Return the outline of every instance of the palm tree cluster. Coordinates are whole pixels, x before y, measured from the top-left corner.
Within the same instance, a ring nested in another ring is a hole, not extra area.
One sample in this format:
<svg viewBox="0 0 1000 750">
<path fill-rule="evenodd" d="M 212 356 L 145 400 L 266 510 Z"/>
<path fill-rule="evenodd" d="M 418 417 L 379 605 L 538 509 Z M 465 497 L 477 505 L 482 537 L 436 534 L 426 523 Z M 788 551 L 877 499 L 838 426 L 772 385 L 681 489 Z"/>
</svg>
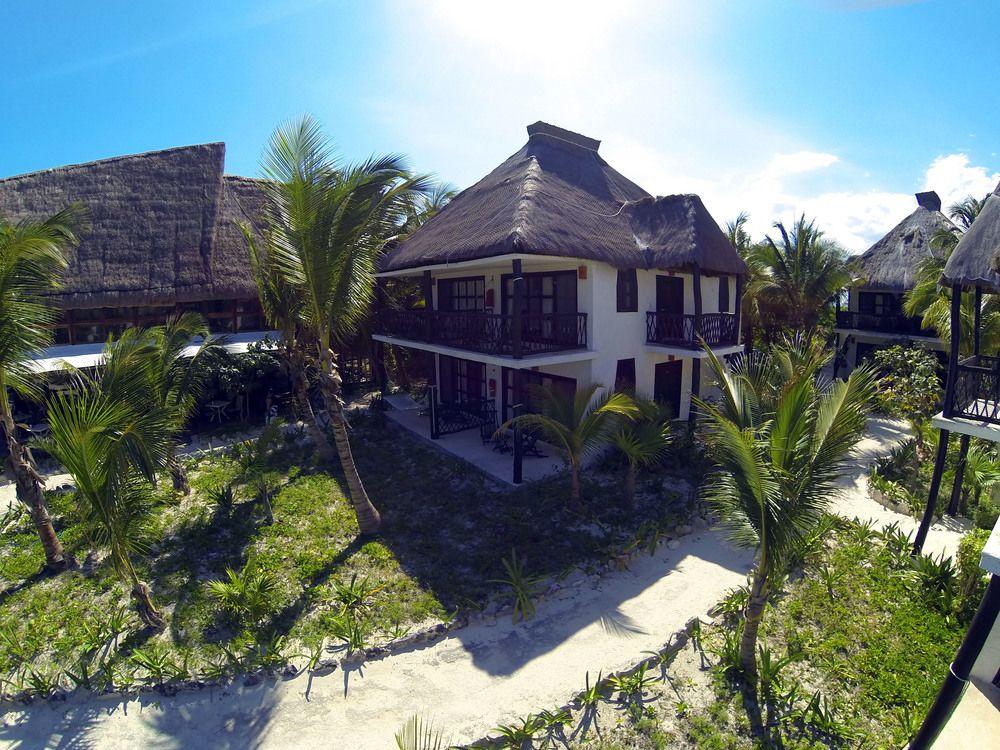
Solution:
<svg viewBox="0 0 1000 750">
<path fill-rule="evenodd" d="M 307 117 L 274 132 L 262 161 L 267 201 L 259 240 L 251 226 L 244 227 L 260 298 L 267 320 L 282 332 L 282 356 L 294 386 L 297 404 L 322 458 L 336 449 L 362 534 L 378 532 L 381 522 L 379 512 L 370 501 L 352 455 L 335 349 L 349 339 L 370 311 L 377 259 L 413 218 L 415 205 L 447 199 L 433 194 L 428 177 L 411 175 L 400 155 L 376 156 L 357 164 L 345 163 L 335 157 L 329 141 L 315 121 Z M 319 389 L 333 438 L 332 447 L 309 404 L 309 388 L 314 385 Z"/>
<path fill-rule="evenodd" d="M 811 336 L 823 320 L 837 294 L 851 279 L 846 252 L 835 243 L 827 239 L 813 220 L 809 220 L 803 215 L 788 228 L 781 221 L 773 224 L 776 236 L 766 235 L 761 242 L 753 242 L 747 230 L 749 216 L 744 212 L 727 225 L 727 236 L 748 266 L 747 278 L 742 303 L 743 330 L 748 349 L 752 349 L 756 331 L 760 332 L 765 343 L 777 342 L 785 333 L 801 331 Z"/>
<path fill-rule="evenodd" d="M 875 394 L 877 377 L 867 366 L 855 369 L 846 381 L 825 379 L 820 373 L 831 356 L 821 345 L 802 335 L 781 342 L 772 349 L 738 356 L 727 367 L 708 349 L 708 362 L 720 388 L 717 402 L 697 401 L 704 414 L 708 439 L 718 467 L 703 488 L 703 496 L 721 519 L 736 544 L 756 550 L 748 600 L 744 611 L 739 652 L 743 670 L 749 684 L 757 682 L 756 642 L 765 607 L 778 581 L 819 521 L 835 493 L 848 453 L 864 432 L 867 412 Z"/>
</svg>

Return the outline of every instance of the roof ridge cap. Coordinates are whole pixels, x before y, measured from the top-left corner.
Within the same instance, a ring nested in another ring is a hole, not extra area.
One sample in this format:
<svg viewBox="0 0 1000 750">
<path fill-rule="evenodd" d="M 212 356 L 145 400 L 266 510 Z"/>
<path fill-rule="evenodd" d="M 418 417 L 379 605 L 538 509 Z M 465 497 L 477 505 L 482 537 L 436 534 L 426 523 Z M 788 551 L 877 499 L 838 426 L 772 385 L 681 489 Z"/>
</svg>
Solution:
<svg viewBox="0 0 1000 750">
<path fill-rule="evenodd" d="M 531 154 L 524 175 L 520 181 L 520 194 L 515 201 L 515 206 L 512 218 L 512 226 L 507 236 L 517 245 L 519 238 L 524 238 L 524 225 L 527 221 L 527 216 L 537 190 L 537 186 L 540 182 L 538 175 L 541 169 L 535 156 Z"/>
<path fill-rule="evenodd" d="M 214 141 L 205 143 L 191 144 L 130 154 L 120 155 L 32 171 L 11 175 L 0 179 L 0 184 L 29 177 L 65 172 L 83 168 L 91 167 L 95 165 L 111 163 L 133 159 L 138 159 L 163 155 L 181 151 L 197 149 L 206 147 L 221 146 L 225 154 L 225 143 L 221 141 Z"/>
</svg>

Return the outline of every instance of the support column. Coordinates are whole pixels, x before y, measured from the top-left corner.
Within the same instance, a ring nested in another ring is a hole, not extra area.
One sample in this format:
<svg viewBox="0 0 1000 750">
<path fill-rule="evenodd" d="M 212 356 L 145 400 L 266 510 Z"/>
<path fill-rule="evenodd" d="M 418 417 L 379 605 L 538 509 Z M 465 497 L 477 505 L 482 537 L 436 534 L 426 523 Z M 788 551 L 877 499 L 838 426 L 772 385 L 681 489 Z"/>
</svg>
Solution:
<svg viewBox="0 0 1000 750">
<path fill-rule="evenodd" d="M 974 354 L 978 356 L 980 354 L 981 336 L 981 317 L 982 295 L 982 287 L 977 285 L 975 288 L 974 301 Z"/>
<path fill-rule="evenodd" d="M 950 349 L 948 375 L 944 400 L 943 417 L 950 418 L 954 413 L 954 391 L 958 368 L 961 331 L 961 306 L 962 286 L 957 284 L 952 286 L 950 332 Z"/>
<path fill-rule="evenodd" d="M 512 356 L 516 359 L 522 358 L 522 322 L 524 291 L 524 280 L 522 274 L 522 262 L 519 258 L 512 261 L 512 279 L 511 322 L 511 336 Z"/>
<path fill-rule="evenodd" d="M 941 730 L 951 715 L 969 681 L 971 671 L 985 644 L 1000 612 L 1000 577 L 992 574 L 986 591 L 974 617 L 938 694 L 920 728 L 909 745 L 909 750 L 927 750 L 932 747 Z"/>
<path fill-rule="evenodd" d="M 955 471 L 951 497 L 947 511 L 947 515 L 954 516 L 957 514 L 959 506 L 962 486 L 964 477 L 970 440 L 970 436 L 963 433 L 960 437 L 959 456 Z"/>
<path fill-rule="evenodd" d="M 701 334 L 702 302 L 701 277 L 700 268 L 695 265 L 693 277 L 694 325 L 695 342 L 697 346 L 701 346 L 700 338 Z M 692 361 L 691 394 L 689 401 L 689 413 L 688 418 L 689 424 L 693 425 L 696 420 L 696 411 L 693 398 L 700 395 L 701 358 L 693 357 Z"/>
<path fill-rule="evenodd" d="M 735 305 L 734 312 L 736 319 L 737 344 L 742 343 L 742 302 L 744 277 L 741 275 L 736 275 Z"/>
<path fill-rule="evenodd" d="M 930 526 L 932 522 L 946 461 L 950 433 L 946 430 L 940 430 L 939 435 L 934 470 L 929 491 L 927 504 L 913 544 L 912 555 L 917 555 L 921 553 Z"/>
<path fill-rule="evenodd" d="M 522 431 L 518 422 L 514 422 L 513 433 L 512 437 L 513 445 L 512 449 L 513 455 L 513 471 L 512 480 L 513 484 L 518 485 L 522 483 L 523 479 L 523 444 Z M 515 418 L 524 413 L 524 408 L 522 403 L 516 404 L 513 410 Z"/>
</svg>

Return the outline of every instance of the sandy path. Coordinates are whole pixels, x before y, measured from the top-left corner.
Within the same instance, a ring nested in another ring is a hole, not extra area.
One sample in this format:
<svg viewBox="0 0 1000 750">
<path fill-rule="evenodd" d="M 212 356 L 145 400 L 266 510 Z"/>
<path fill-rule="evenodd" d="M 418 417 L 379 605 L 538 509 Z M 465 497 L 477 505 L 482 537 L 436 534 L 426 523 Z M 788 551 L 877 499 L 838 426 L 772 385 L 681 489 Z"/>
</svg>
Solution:
<svg viewBox="0 0 1000 750">
<path fill-rule="evenodd" d="M 638 558 L 630 570 L 606 576 L 598 589 L 588 582 L 540 604 L 535 619 L 514 626 L 507 617 L 491 625 L 477 623 L 438 643 L 367 664 L 361 671 L 295 678 L 249 687 L 238 685 L 225 692 L 187 692 L 170 699 L 148 694 L 125 705 L 112 697 L 74 696 L 64 703 L 40 704 L 28 712 L 10 712 L 0 730 L 0 746 L 23 748 L 65 747 L 80 748 L 295 748 L 304 747 L 385 750 L 393 745 L 393 734 L 413 712 L 423 713 L 449 729 L 453 740 L 473 741 L 496 725 L 542 708 L 559 706 L 583 687 L 585 673 L 622 669 L 642 659 L 642 651 L 657 648 L 691 617 L 705 614 L 728 589 L 744 581 L 750 554 L 730 548 L 714 531 L 704 531 L 683 539 L 675 551 L 663 546 L 657 556 Z"/>
<path fill-rule="evenodd" d="M 868 429 L 868 435 L 854 447 L 855 462 L 852 471 L 844 480 L 845 491 L 835 502 L 832 509 L 842 516 L 872 521 L 879 528 L 896 521 L 905 533 L 915 536 L 919 523 L 919 519 L 890 510 L 871 499 L 867 493 L 867 467 L 875 457 L 887 454 L 895 444 L 909 436 L 905 422 L 887 419 L 870 419 Z M 974 526 L 970 521 L 963 518 L 952 518 L 944 515 L 930 527 L 924 547 L 925 553 L 955 555 L 961 536 Z M 942 486 L 938 500 L 939 507 L 949 501 L 951 486 Z"/>
</svg>

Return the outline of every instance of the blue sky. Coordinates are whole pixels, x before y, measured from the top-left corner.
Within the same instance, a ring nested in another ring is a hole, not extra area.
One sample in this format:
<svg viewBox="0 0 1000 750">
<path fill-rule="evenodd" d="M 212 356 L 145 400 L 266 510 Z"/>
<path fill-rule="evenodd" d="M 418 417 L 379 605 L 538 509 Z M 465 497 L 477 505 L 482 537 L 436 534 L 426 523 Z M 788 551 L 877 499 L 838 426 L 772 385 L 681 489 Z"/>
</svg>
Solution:
<svg viewBox="0 0 1000 750">
<path fill-rule="evenodd" d="M 994 77 L 1000 66 L 1000 5 L 982 2 L 826 0 L 719 2 L 505 0 L 491 5 L 464 0 L 350 2 L 307 0 L 143 3 L 108 1 L 93 3 L 5 0 L 0 12 L 5 32 L 4 74 L 0 79 L 0 176 L 117 155 L 218 139 L 227 143 L 227 172 L 254 175 L 262 147 L 274 125 L 308 112 L 320 119 L 347 158 L 388 151 L 405 152 L 414 167 L 465 187 L 522 145 L 525 125 L 540 118 L 603 140 L 601 152 L 615 167 L 654 193 L 698 192 L 720 223 L 746 208 L 757 232 L 804 211 L 853 252 L 864 248 L 911 210 L 915 190 L 936 188 L 947 201 L 989 190 L 1000 178 L 1000 101 Z"/>
</svg>

